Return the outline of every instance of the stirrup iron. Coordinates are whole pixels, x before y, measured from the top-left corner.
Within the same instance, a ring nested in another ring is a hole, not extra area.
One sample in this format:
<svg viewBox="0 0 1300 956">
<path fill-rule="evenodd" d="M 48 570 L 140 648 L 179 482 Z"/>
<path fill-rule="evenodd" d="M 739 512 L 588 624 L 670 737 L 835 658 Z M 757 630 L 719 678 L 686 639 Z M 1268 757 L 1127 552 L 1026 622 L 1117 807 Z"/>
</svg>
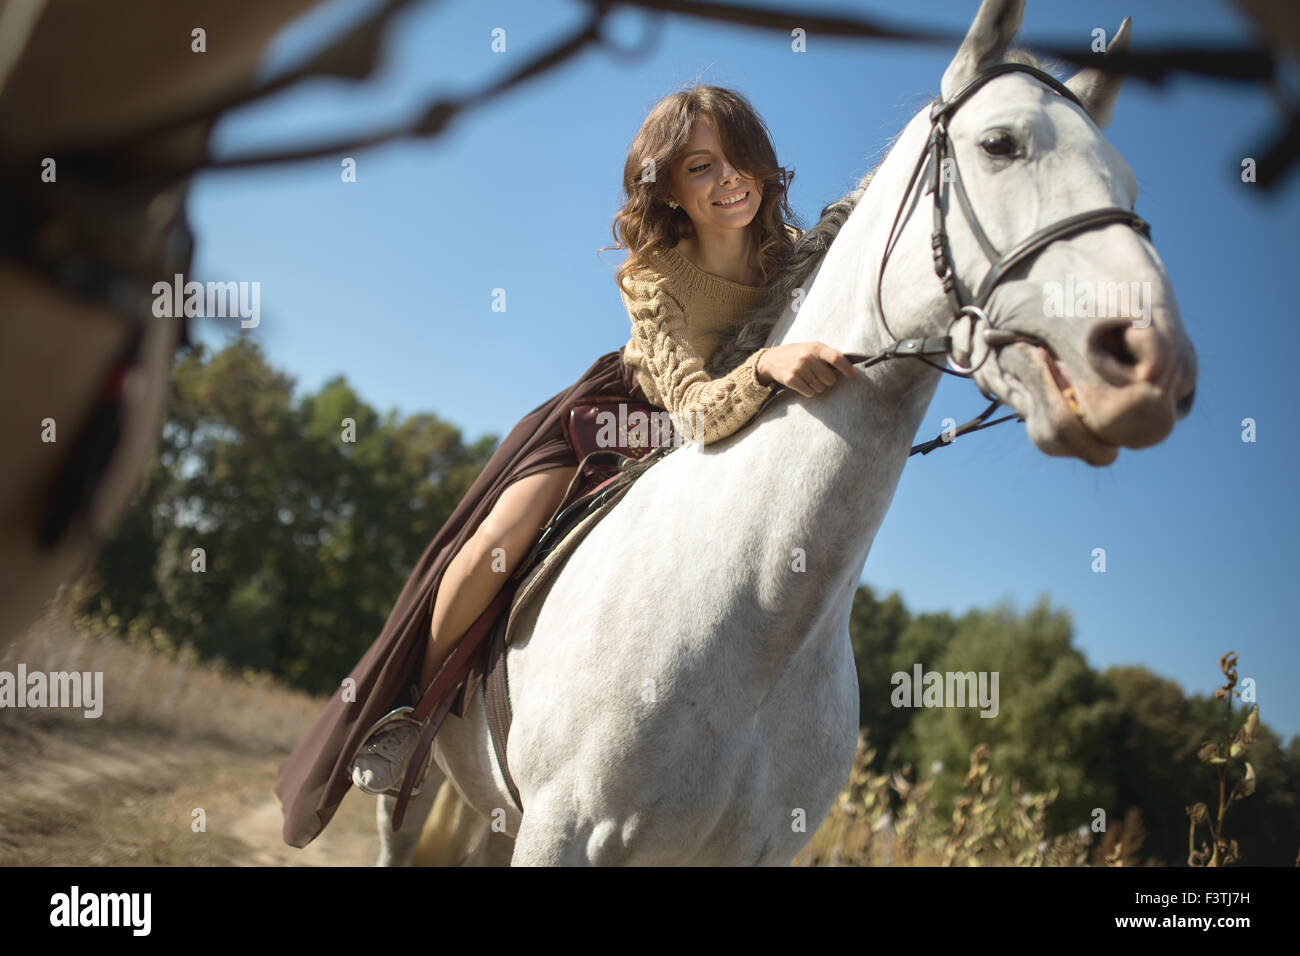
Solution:
<svg viewBox="0 0 1300 956">
<path fill-rule="evenodd" d="M 385 715 L 372 726 L 351 759 L 348 767 L 350 781 L 358 758 L 367 754 L 378 754 L 392 760 L 374 745 L 367 743 L 378 733 L 395 724 L 404 723 L 413 726 L 416 742 L 428 721 L 416 720 L 413 715 L 416 708 L 410 706 L 399 706 Z M 419 794 L 433 757 L 434 746 L 430 745 L 427 749 L 411 791 L 412 796 Z M 410 763 L 401 767 L 395 767 L 395 785 L 381 792 L 383 796 L 400 796 L 402 784 Z"/>
</svg>

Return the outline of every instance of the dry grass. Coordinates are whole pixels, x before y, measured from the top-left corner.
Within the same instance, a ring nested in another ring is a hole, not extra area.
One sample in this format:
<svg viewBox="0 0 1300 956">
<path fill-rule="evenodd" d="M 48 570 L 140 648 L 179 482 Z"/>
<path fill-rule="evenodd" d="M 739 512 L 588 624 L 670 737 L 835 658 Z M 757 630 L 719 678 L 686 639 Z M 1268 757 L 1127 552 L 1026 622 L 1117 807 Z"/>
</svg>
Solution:
<svg viewBox="0 0 1300 956">
<path fill-rule="evenodd" d="M 320 711 L 322 700 L 279 683 L 263 673 L 235 671 L 218 663 L 200 663 L 188 648 L 175 653 L 167 651 L 161 635 L 154 635 L 159 646 L 148 646 L 149 635 L 138 635 L 133 643 L 125 643 L 91 618 L 78 615 L 72 598 L 64 593 L 30 629 L 0 655 L 0 670 L 14 671 L 20 661 L 29 671 L 103 672 L 103 714 L 88 720 L 80 710 L 43 710 L 42 719 L 119 727 L 130 726 L 157 729 L 179 739 L 217 738 L 249 750 L 289 751 L 296 745 Z M 27 724 L 30 711 L 0 709 L 0 733 L 20 720 Z"/>
<path fill-rule="evenodd" d="M 940 819 L 929 797 L 935 779 L 917 781 L 899 772 L 873 773 L 869 768 L 875 757 L 863 730 L 849 781 L 808 846 L 795 859 L 792 865 L 907 866 L 1096 866 L 1123 867 L 1163 865 L 1161 861 L 1139 857 L 1145 834 L 1141 812 L 1135 807 L 1106 829 L 1095 846 L 1088 827 L 1050 839 L 1045 836 L 1044 816 L 1058 793 L 1027 793 L 1018 780 L 1011 781 L 1009 801 L 1001 798 L 1001 780 L 988 773 L 992 752 L 984 743 L 972 749 L 970 768 L 949 820 Z M 1243 695 L 1237 690 L 1237 654 L 1228 651 L 1218 662 L 1227 681 L 1214 695 L 1225 703 L 1222 743 L 1205 742 L 1197 757 L 1217 770 L 1219 779 L 1217 811 L 1201 801 L 1185 808 L 1190 820 L 1188 866 L 1222 866 L 1241 860 L 1239 845 L 1223 832 L 1228 807 L 1256 792 L 1255 770 L 1245 758 L 1256 741 L 1260 709 L 1254 705 L 1234 734 L 1232 726 L 1232 702 Z M 1235 759 L 1245 765 L 1230 786 L 1229 766 Z M 1207 828 L 1211 840 L 1196 845 L 1198 825 Z"/>
<path fill-rule="evenodd" d="M 876 774 L 868 768 L 876 755 L 862 731 L 851 777 L 837 802 L 805 849 L 791 863 L 796 866 L 1086 866 L 1091 842 L 1088 830 L 1046 839 L 1044 816 L 1057 795 L 1024 792 L 1018 781 L 1012 781 L 1009 801 L 999 796 L 1001 780 L 989 774 L 990 749 L 982 743 L 972 751 L 970 768 L 950 819 L 940 819 L 929 796 L 935 779 L 915 781 L 898 772 Z"/>
<path fill-rule="evenodd" d="M 262 799 L 260 781 L 250 781 L 247 766 L 220 744 L 192 741 L 181 745 L 165 734 L 132 728 L 110 734 L 66 722 L 42 720 L 5 728 L 0 766 L 8 785 L 0 801 L 0 863 L 11 866 L 54 865 L 103 866 L 146 865 L 236 865 L 247 861 L 256 850 L 239 837 L 237 821 Z M 203 812 L 203 829 L 193 828 L 195 808 Z"/>
<path fill-rule="evenodd" d="M 0 656 L 0 670 L 59 671 L 103 672 L 103 714 L 87 719 L 82 709 L 0 709 L 0 775 L 6 782 L 0 797 L 0 865 L 366 865 L 373 861 L 377 845 L 372 803 L 357 798 L 343 803 L 330 829 L 304 851 L 289 847 L 281 841 L 279 804 L 272 792 L 278 766 L 319 713 L 324 702 L 257 674 L 240 674 L 222 666 L 198 663 L 190 653 L 170 653 L 138 640 L 129 644 L 76 615 L 66 595 Z"/>
</svg>

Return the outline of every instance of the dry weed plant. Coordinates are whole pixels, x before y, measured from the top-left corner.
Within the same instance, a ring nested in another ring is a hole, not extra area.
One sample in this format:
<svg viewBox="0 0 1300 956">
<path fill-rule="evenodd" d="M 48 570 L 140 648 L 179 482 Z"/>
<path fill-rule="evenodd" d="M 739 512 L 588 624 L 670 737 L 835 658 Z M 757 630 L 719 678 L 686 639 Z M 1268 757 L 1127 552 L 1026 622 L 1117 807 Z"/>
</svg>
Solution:
<svg viewBox="0 0 1300 956">
<path fill-rule="evenodd" d="M 1220 668 L 1226 679 L 1225 684 L 1215 691 L 1214 698 L 1224 701 L 1224 717 L 1223 744 L 1206 741 L 1198 752 L 1198 759 L 1216 769 L 1219 783 L 1217 813 L 1212 815 L 1206 804 L 1201 801 L 1185 808 L 1190 820 L 1188 866 L 1224 867 L 1240 859 L 1240 851 L 1236 840 L 1228 839 L 1223 831 L 1226 812 L 1233 803 L 1255 793 L 1256 775 L 1252 764 L 1244 758 L 1255 741 L 1259 718 L 1259 706 L 1252 707 L 1234 736 L 1231 730 L 1232 698 L 1242 696 L 1235 688 L 1237 683 L 1237 654 L 1229 651 L 1220 658 Z M 1229 790 L 1228 785 L 1229 762 L 1237 759 L 1243 759 L 1245 769 Z M 1209 832 L 1211 842 L 1196 845 L 1196 828 L 1203 824 Z"/>
<path fill-rule="evenodd" d="M 1001 778 L 990 775 L 991 748 L 982 742 L 971 751 L 969 768 L 948 820 L 940 820 L 929 795 L 936 778 L 916 781 L 910 764 L 899 771 L 876 773 L 869 768 L 877 752 L 868 746 L 866 731 L 861 730 L 851 778 L 824 823 L 791 865 L 902 866 L 1080 866 L 1086 864 L 1091 833 L 1085 828 L 1049 840 L 1045 834 L 1045 812 L 1058 796 L 1056 790 L 1045 794 L 1027 792 L 1018 780 L 1011 781 L 1009 800 L 1001 796 Z"/>
</svg>

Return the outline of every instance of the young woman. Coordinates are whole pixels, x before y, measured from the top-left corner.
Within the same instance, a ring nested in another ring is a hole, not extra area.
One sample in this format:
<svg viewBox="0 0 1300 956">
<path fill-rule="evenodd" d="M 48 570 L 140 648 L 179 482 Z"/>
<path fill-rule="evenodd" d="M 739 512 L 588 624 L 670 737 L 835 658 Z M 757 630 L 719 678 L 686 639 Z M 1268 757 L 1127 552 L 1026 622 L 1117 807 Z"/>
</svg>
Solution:
<svg viewBox="0 0 1300 956">
<path fill-rule="evenodd" d="M 650 112 L 630 148 L 623 174 L 625 201 L 613 224 L 616 246 L 630 251 L 616 278 L 632 323 L 632 338 L 621 350 L 600 356 L 575 384 L 528 414 L 507 436 L 417 564 L 383 631 L 281 770 L 276 790 L 284 804 L 286 842 L 303 847 L 327 824 L 351 781 L 370 794 L 400 785 L 418 736 L 412 723 L 390 724 L 373 733 L 374 721 L 397 704 L 422 698 L 465 633 L 493 600 L 559 504 L 579 463 L 562 430 L 566 408 L 585 396 L 614 394 L 667 409 L 684 436 L 707 444 L 728 436 L 749 421 L 777 382 L 811 398 L 855 371 L 840 351 L 816 341 L 758 349 L 727 375 L 711 380 L 703 369 L 724 336 L 765 296 L 766 284 L 794 244 L 787 193 L 792 174 L 778 164 L 765 126 L 743 95 L 715 86 L 695 86 L 665 97 Z"/>
</svg>

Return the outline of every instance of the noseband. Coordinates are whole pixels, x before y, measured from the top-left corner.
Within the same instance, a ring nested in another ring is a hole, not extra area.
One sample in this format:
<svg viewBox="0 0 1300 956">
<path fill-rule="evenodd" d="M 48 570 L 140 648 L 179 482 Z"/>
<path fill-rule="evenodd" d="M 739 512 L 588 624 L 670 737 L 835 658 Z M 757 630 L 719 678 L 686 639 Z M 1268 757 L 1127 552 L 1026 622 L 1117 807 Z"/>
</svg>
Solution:
<svg viewBox="0 0 1300 956">
<path fill-rule="evenodd" d="M 887 334 L 896 341 L 876 355 L 846 354 L 849 361 L 864 368 L 891 359 L 909 357 L 919 359 L 939 371 L 971 379 L 992 350 L 1017 341 L 1029 342 L 1055 354 L 1047 342 L 1030 333 L 995 327 L 983 309 L 995 288 L 1016 267 L 1030 260 L 1055 240 L 1115 222 L 1126 223 L 1149 239 L 1150 225 L 1130 210 L 1113 206 L 1087 211 L 1061 220 L 1028 236 L 1005 253 L 999 252 L 982 229 L 962 182 L 947 125 L 955 111 L 990 80 L 1013 71 L 1029 74 L 1085 110 L 1084 104 L 1070 89 L 1050 74 L 1027 64 L 1001 63 L 979 72 L 945 101 L 937 99 L 930 111 L 931 132 L 913 170 L 890 229 L 876 283 L 876 304 Z M 935 273 L 942 285 L 952 313 L 944 336 L 898 340 L 887 325 L 881 295 L 885 268 L 910 196 L 928 159 L 930 168 L 925 193 L 935 195 L 931 243 Z M 951 182 L 964 215 L 991 266 L 976 290 L 974 298 L 968 301 L 958 285 L 944 218 L 948 202 L 948 178 L 943 175 L 944 168 L 951 169 Z M 974 349 L 976 324 L 982 321 L 987 327 L 982 338 L 989 349 L 975 367 L 963 367 L 952 362 L 953 341 L 948 332 L 959 319 L 971 318 L 972 354 Z M 985 420 L 1002 402 L 980 390 L 993 403 L 983 412 L 951 433 L 912 447 L 910 454 L 924 454 L 948 444 L 958 435 L 1020 417 L 1012 414 L 984 424 Z M 926 355 L 947 356 L 947 369 L 928 360 Z M 786 386 L 773 389 L 774 395 Z"/>
</svg>

